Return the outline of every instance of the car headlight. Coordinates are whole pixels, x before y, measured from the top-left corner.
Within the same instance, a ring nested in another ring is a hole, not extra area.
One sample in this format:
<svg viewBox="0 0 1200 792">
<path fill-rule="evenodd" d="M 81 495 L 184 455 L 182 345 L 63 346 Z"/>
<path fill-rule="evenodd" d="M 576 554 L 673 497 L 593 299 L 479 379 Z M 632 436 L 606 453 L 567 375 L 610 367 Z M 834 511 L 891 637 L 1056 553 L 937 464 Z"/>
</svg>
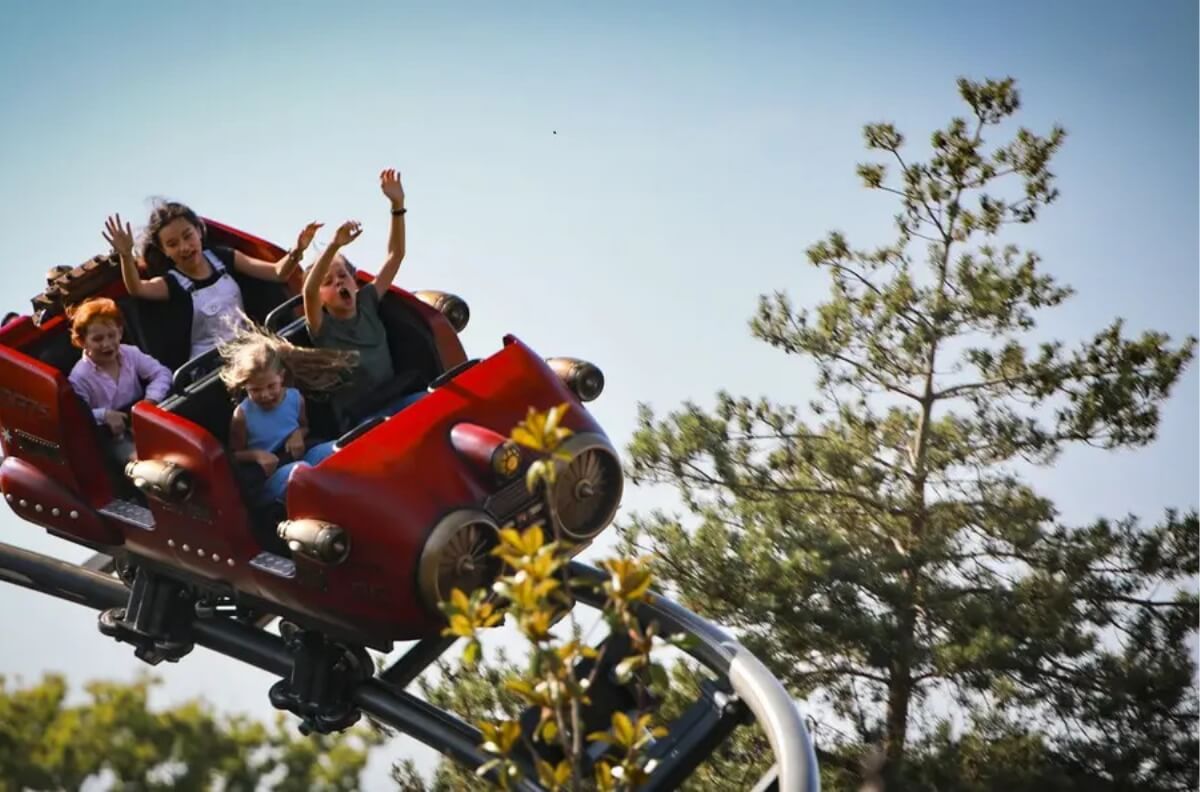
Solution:
<svg viewBox="0 0 1200 792">
<path fill-rule="evenodd" d="M 468 460 L 480 470 L 489 472 L 502 482 L 514 477 L 519 470 L 522 458 L 518 445 L 510 439 L 488 428 L 468 422 L 460 422 L 453 426 L 450 433 L 450 441 L 453 448 L 464 458 Z"/>
<path fill-rule="evenodd" d="M 613 519 L 621 499 L 623 488 L 623 476 L 618 456 L 604 437 L 593 433 L 581 433 L 569 437 L 558 450 L 571 457 L 570 461 L 562 463 L 557 473 L 551 497 L 552 513 L 556 528 L 567 538 L 576 542 L 588 541 L 601 532 Z"/>
<path fill-rule="evenodd" d="M 552 357 L 545 360 L 559 378 L 581 401 L 586 402 L 592 401 L 602 393 L 605 383 L 602 371 L 592 363 L 574 358 L 566 357 Z"/>
<path fill-rule="evenodd" d="M 194 489 L 194 480 L 191 472 L 176 463 L 153 459 L 130 461 L 125 468 L 126 475 L 137 488 L 148 495 L 171 502 L 183 502 L 190 498 Z"/>
<path fill-rule="evenodd" d="M 490 587 L 499 573 L 500 560 L 489 553 L 498 542 L 498 527 L 491 517 L 484 512 L 472 509 L 464 509 L 449 513 L 437 523 L 423 546 L 418 564 L 418 591 L 425 607 L 436 614 L 439 602 L 448 600 L 453 589 L 457 588 L 468 594 L 477 589 Z"/>
<path fill-rule="evenodd" d="M 420 290 L 413 293 L 420 300 L 441 313 L 449 322 L 456 332 L 461 332 L 469 322 L 470 310 L 466 301 L 454 294 L 435 290 Z"/>
<path fill-rule="evenodd" d="M 286 520 L 278 524 L 277 533 L 293 553 L 299 554 L 325 564 L 341 564 L 350 553 L 350 539 L 345 529 L 332 523 L 308 518 L 293 520 Z"/>
</svg>

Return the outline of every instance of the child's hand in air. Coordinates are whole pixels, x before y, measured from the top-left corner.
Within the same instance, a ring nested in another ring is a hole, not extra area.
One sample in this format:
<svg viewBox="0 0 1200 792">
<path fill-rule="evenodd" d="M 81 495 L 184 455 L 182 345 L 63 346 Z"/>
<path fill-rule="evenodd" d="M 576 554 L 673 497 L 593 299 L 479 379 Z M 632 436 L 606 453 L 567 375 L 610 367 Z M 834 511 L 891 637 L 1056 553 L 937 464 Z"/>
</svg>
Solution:
<svg viewBox="0 0 1200 792">
<path fill-rule="evenodd" d="M 299 253 L 305 251 L 311 243 L 318 229 L 322 228 L 323 224 L 315 221 L 306 225 L 298 235 L 296 244 L 294 249 Z"/>
<path fill-rule="evenodd" d="M 127 427 L 127 418 L 123 413 L 109 409 L 105 414 L 104 418 L 104 422 L 114 436 L 119 436 L 123 434 Z"/>
<path fill-rule="evenodd" d="M 302 430 L 298 429 L 289 435 L 285 443 L 285 449 L 290 456 L 295 460 L 299 460 L 303 458 L 305 451 L 305 440 Z"/>
<path fill-rule="evenodd" d="M 380 186 L 383 193 L 391 202 L 393 206 L 398 209 L 404 207 L 405 194 L 402 186 L 399 172 L 394 169 L 384 169 L 380 175 Z"/>
<path fill-rule="evenodd" d="M 361 224 L 357 221 L 347 221 L 340 225 L 336 232 L 332 243 L 340 247 L 346 245 L 354 241 L 362 232 Z"/>
<path fill-rule="evenodd" d="M 103 237 L 119 255 L 128 260 L 133 260 L 134 237 L 129 223 L 122 224 L 119 214 L 107 218 L 105 225 L 105 232 L 101 232 Z"/>
</svg>

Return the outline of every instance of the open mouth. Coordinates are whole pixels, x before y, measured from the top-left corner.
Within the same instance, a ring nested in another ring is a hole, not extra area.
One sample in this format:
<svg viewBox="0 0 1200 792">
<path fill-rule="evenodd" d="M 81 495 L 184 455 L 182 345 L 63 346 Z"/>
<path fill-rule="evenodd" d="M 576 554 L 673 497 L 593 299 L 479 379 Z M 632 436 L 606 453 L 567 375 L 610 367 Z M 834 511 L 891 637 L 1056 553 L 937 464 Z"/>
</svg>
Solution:
<svg viewBox="0 0 1200 792">
<path fill-rule="evenodd" d="M 338 296 L 344 300 L 348 300 L 352 297 L 350 290 L 346 287 L 343 286 L 338 289 Z"/>
</svg>

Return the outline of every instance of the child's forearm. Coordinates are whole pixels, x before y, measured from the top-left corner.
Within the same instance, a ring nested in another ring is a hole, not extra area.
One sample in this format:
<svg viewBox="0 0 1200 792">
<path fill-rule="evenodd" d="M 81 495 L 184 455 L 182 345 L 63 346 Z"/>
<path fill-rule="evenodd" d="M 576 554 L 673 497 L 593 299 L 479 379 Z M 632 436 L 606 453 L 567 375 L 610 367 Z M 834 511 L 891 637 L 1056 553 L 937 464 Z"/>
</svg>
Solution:
<svg viewBox="0 0 1200 792">
<path fill-rule="evenodd" d="M 311 269 L 305 279 L 303 292 L 306 299 L 316 299 L 319 295 L 320 287 L 340 247 L 336 242 L 331 242 L 323 251 L 317 262 Z"/>
</svg>

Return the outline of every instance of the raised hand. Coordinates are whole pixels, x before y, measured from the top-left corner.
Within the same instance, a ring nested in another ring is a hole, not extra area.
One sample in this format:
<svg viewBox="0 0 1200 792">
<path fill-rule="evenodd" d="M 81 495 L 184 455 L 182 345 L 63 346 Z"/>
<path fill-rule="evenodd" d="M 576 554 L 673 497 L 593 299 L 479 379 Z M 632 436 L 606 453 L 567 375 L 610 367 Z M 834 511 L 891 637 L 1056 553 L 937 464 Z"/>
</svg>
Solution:
<svg viewBox="0 0 1200 792">
<path fill-rule="evenodd" d="M 316 233 L 324 224 L 314 221 L 306 225 L 298 235 L 295 249 L 298 253 L 305 251 L 312 241 Z"/>
<path fill-rule="evenodd" d="M 129 223 L 122 224 L 120 215 L 116 214 L 107 218 L 102 236 L 120 256 L 132 261 L 134 257 L 133 253 L 134 241 L 132 230 Z"/>
<path fill-rule="evenodd" d="M 400 177 L 400 173 L 394 169 L 385 169 L 380 174 L 380 186 L 384 196 L 390 200 L 394 207 L 401 209 L 404 205 L 405 196 Z"/>
<path fill-rule="evenodd" d="M 362 232 L 362 225 L 357 221 L 347 221 L 339 226 L 334 236 L 333 243 L 339 246 L 344 246 L 354 241 Z"/>
</svg>

